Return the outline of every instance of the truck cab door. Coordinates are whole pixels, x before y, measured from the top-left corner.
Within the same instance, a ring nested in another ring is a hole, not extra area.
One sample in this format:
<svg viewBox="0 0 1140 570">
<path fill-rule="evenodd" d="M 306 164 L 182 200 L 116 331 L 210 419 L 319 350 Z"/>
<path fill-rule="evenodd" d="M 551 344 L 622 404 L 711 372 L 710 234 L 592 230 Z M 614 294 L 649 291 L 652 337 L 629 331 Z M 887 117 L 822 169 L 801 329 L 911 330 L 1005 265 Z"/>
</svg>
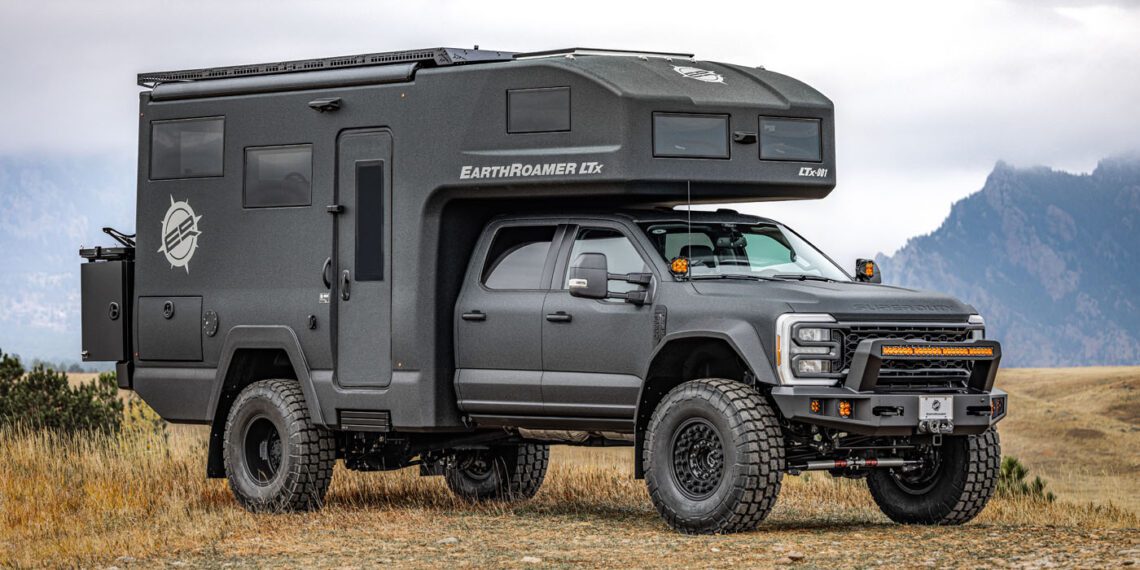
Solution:
<svg viewBox="0 0 1140 570">
<path fill-rule="evenodd" d="M 639 306 L 618 299 L 589 299 L 573 297 L 569 294 L 566 279 L 568 265 L 581 253 L 602 253 L 606 255 L 610 274 L 654 272 L 648 258 L 619 224 L 599 222 L 568 228 L 563 253 L 558 260 L 553 285 L 544 302 L 542 336 L 544 370 L 542 388 L 545 414 L 550 416 L 608 418 L 633 421 L 642 380 L 640 376 L 654 347 L 652 303 Z M 624 281 L 610 280 L 607 287 L 613 292 L 627 292 L 641 287 Z"/>
<path fill-rule="evenodd" d="M 455 381 L 459 407 L 468 414 L 511 415 L 539 415 L 542 411 L 541 379 L 542 375 L 542 309 L 553 269 L 556 245 L 562 231 L 556 221 L 527 222 L 513 221 L 489 227 L 481 245 L 476 250 L 456 306 L 455 333 L 457 372 Z"/>
<path fill-rule="evenodd" d="M 392 137 L 387 131 L 357 130 L 343 132 L 338 138 L 337 191 L 338 212 L 336 226 L 334 278 L 330 284 L 335 311 L 335 329 L 336 381 L 341 386 L 365 387 L 389 385 L 392 374 L 391 351 L 391 314 L 392 298 L 391 275 L 391 173 Z"/>
</svg>

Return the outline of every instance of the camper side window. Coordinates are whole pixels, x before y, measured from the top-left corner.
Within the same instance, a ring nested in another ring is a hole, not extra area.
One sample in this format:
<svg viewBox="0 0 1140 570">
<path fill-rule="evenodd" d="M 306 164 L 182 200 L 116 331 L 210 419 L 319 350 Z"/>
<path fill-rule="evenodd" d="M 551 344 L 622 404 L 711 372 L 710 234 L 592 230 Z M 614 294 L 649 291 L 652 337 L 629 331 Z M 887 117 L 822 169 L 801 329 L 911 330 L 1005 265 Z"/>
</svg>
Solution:
<svg viewBox="0 0 1140 570">
<path fill-rule="evenodd" d="M 223 175 L 224 133 L 224 117 L 219 117 L 156 121 L 151 122 L 150 167 L 150 180 L 208 177 L 219 177 Z"/>
<path fill-rule="evenodd" d="M 245 149 L 245 167 L 243 205 L 248 208 L 304 206 L 311 205 L 312 153 L 312 145 L 299 145 L 262 147 L 250 147 Z"/>
<path fill-rule="evenodd" d="M 541 282 L 555 232 L 555 226 L 529 226 L 527 227 L 508 227 L 500 229 L 496 234 L 487 256 L 483 274 L 483 284 L 490 289 L 509 290 L 533 290 L 545 288 Z"/>
</svg>

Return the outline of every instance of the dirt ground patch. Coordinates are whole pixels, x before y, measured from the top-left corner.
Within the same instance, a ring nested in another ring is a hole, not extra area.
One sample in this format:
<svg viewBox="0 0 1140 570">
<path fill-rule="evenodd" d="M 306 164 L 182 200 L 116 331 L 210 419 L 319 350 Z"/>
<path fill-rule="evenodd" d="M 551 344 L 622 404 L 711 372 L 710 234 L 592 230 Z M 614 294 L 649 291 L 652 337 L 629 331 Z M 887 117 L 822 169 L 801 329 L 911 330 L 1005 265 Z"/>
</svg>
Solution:
<svg viewBox="0 0 1140 570">
<path fill-rule="evenodd" d="M 339 466 L 324 511 L 293 515 L 252 515 L 237 507 L 223 480 L 204 479 L 206 429 L 175 425 L 166 435 L 130 432 L 114 438 L 73 440 L 0 431 L 0 553 L 0 566 L 155 568 L 177 566 L 210 567 L 368 568 L 384 564 L 405 567 L 774 567 L 1109 567 L 1140 564 L 1140 521 L 1134 508 L 1138 484 L 1136 435 L 1102 412 L 1113 404 L 1131 401 L 1126 388 L 1140 382 L 1140 369 L 1081 369 L 1065 371 L 1006 371 L 997 382 L 1011 393 L 1010 416 L 1000 429 L 1006 453 L 1019 456 L 1059 497 L 1056 503 L 996 497 L 976 520 L 962 527 L 910 527 L 891 524 L 876 508 L 862 481 L 834 480 L 823 474 L 787 478 L 774 514 L 755 532 L 724 536 L 683 537 L 667 528 L 654 511 L 642 482 L 631 478 L 632 450 L 555 447 L 549 477 L 534 500 L 516 504 L 470 505 L 453 497 L 438 477 L 421 478 L 414 469 L 385 473 L 352 473 Z M 1106 436 L 1090 438 L 1072 430 L 1094 430 Z"/>
</svg>

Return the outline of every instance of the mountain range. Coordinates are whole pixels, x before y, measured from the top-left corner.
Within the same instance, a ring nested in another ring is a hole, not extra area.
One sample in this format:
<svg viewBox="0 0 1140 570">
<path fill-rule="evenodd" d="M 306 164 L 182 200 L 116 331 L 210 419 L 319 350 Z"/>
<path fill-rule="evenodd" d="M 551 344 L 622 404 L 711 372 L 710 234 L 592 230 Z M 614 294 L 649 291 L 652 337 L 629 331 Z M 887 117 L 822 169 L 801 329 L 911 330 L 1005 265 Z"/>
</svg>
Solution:
<svg viewBox="0 0 1140 570">
<path fill-rule="evenodd" d="M 948 293 L 974 305 L 987 320 L 987 335 L 1003 343 L 1003 366 L 1127 365 L 1140 362 L 1140 156 L 1102 160 L 1091 174 L 1075 174 L 1043 168 L 1016 168 L 999 161 L 980 190 L 955 203 L 947 219 L 932 233 L 910 239 L 895 255 L 877 257 L 885 283 Z"/>
<path fill-rule="evenodd" d="M 1074 174 L 1041 167 L 1018 169 L 1000 161 L 988 176 L 983 188 L 954 204 L 948 217 L 934 233 L 912 238 L 895 254 L 877 256 L 886 283 L 948 293 L 974 305 L 987 319 L 988 336 L 1004 342 L 1004 366 L 1057 366 L 1140 363 L 1140 160 L 1139 156 L 1103 160 L 1091 174 Z M 134 160 L 115 156 L 48 158 L 0 156 L 0 350 L 56 362 L 77 360 L 79 343 L 79 245 L 114 244 L 99 231 L 103 224 L 134 233 Z"/>
</svg>

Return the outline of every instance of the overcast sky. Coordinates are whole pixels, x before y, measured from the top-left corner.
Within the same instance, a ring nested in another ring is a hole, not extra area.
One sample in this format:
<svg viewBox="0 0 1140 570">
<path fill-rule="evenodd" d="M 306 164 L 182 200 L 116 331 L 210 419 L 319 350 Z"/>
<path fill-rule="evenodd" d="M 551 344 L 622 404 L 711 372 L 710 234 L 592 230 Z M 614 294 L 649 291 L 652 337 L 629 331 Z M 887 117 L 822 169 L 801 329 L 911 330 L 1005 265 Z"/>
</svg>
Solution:
<svg viewBox="0 0 1140 570">
<path fill-rule="evenodd" d="M 138 72 L 318 57 L 443 45 L 525 51 L 577 46 L 691 52 L 703 59 L 762 66 L 801 78 L 836 102 L 839 187 L 824 202 L 751 205 L 740 209 L 784 219 L 846 263 L 858 255 L 895 251 L 907 238 L 936 229 L 954 201 L 980 188 L 996 160 L 1088 172 L 1101 157 L 1140 150 L 1140 2 L 1035 1 L 1009 2 L 676 2 L 384 2 L 100 1 L 0 0 L 0 155 L 135 154 Z"/>
</svg>

